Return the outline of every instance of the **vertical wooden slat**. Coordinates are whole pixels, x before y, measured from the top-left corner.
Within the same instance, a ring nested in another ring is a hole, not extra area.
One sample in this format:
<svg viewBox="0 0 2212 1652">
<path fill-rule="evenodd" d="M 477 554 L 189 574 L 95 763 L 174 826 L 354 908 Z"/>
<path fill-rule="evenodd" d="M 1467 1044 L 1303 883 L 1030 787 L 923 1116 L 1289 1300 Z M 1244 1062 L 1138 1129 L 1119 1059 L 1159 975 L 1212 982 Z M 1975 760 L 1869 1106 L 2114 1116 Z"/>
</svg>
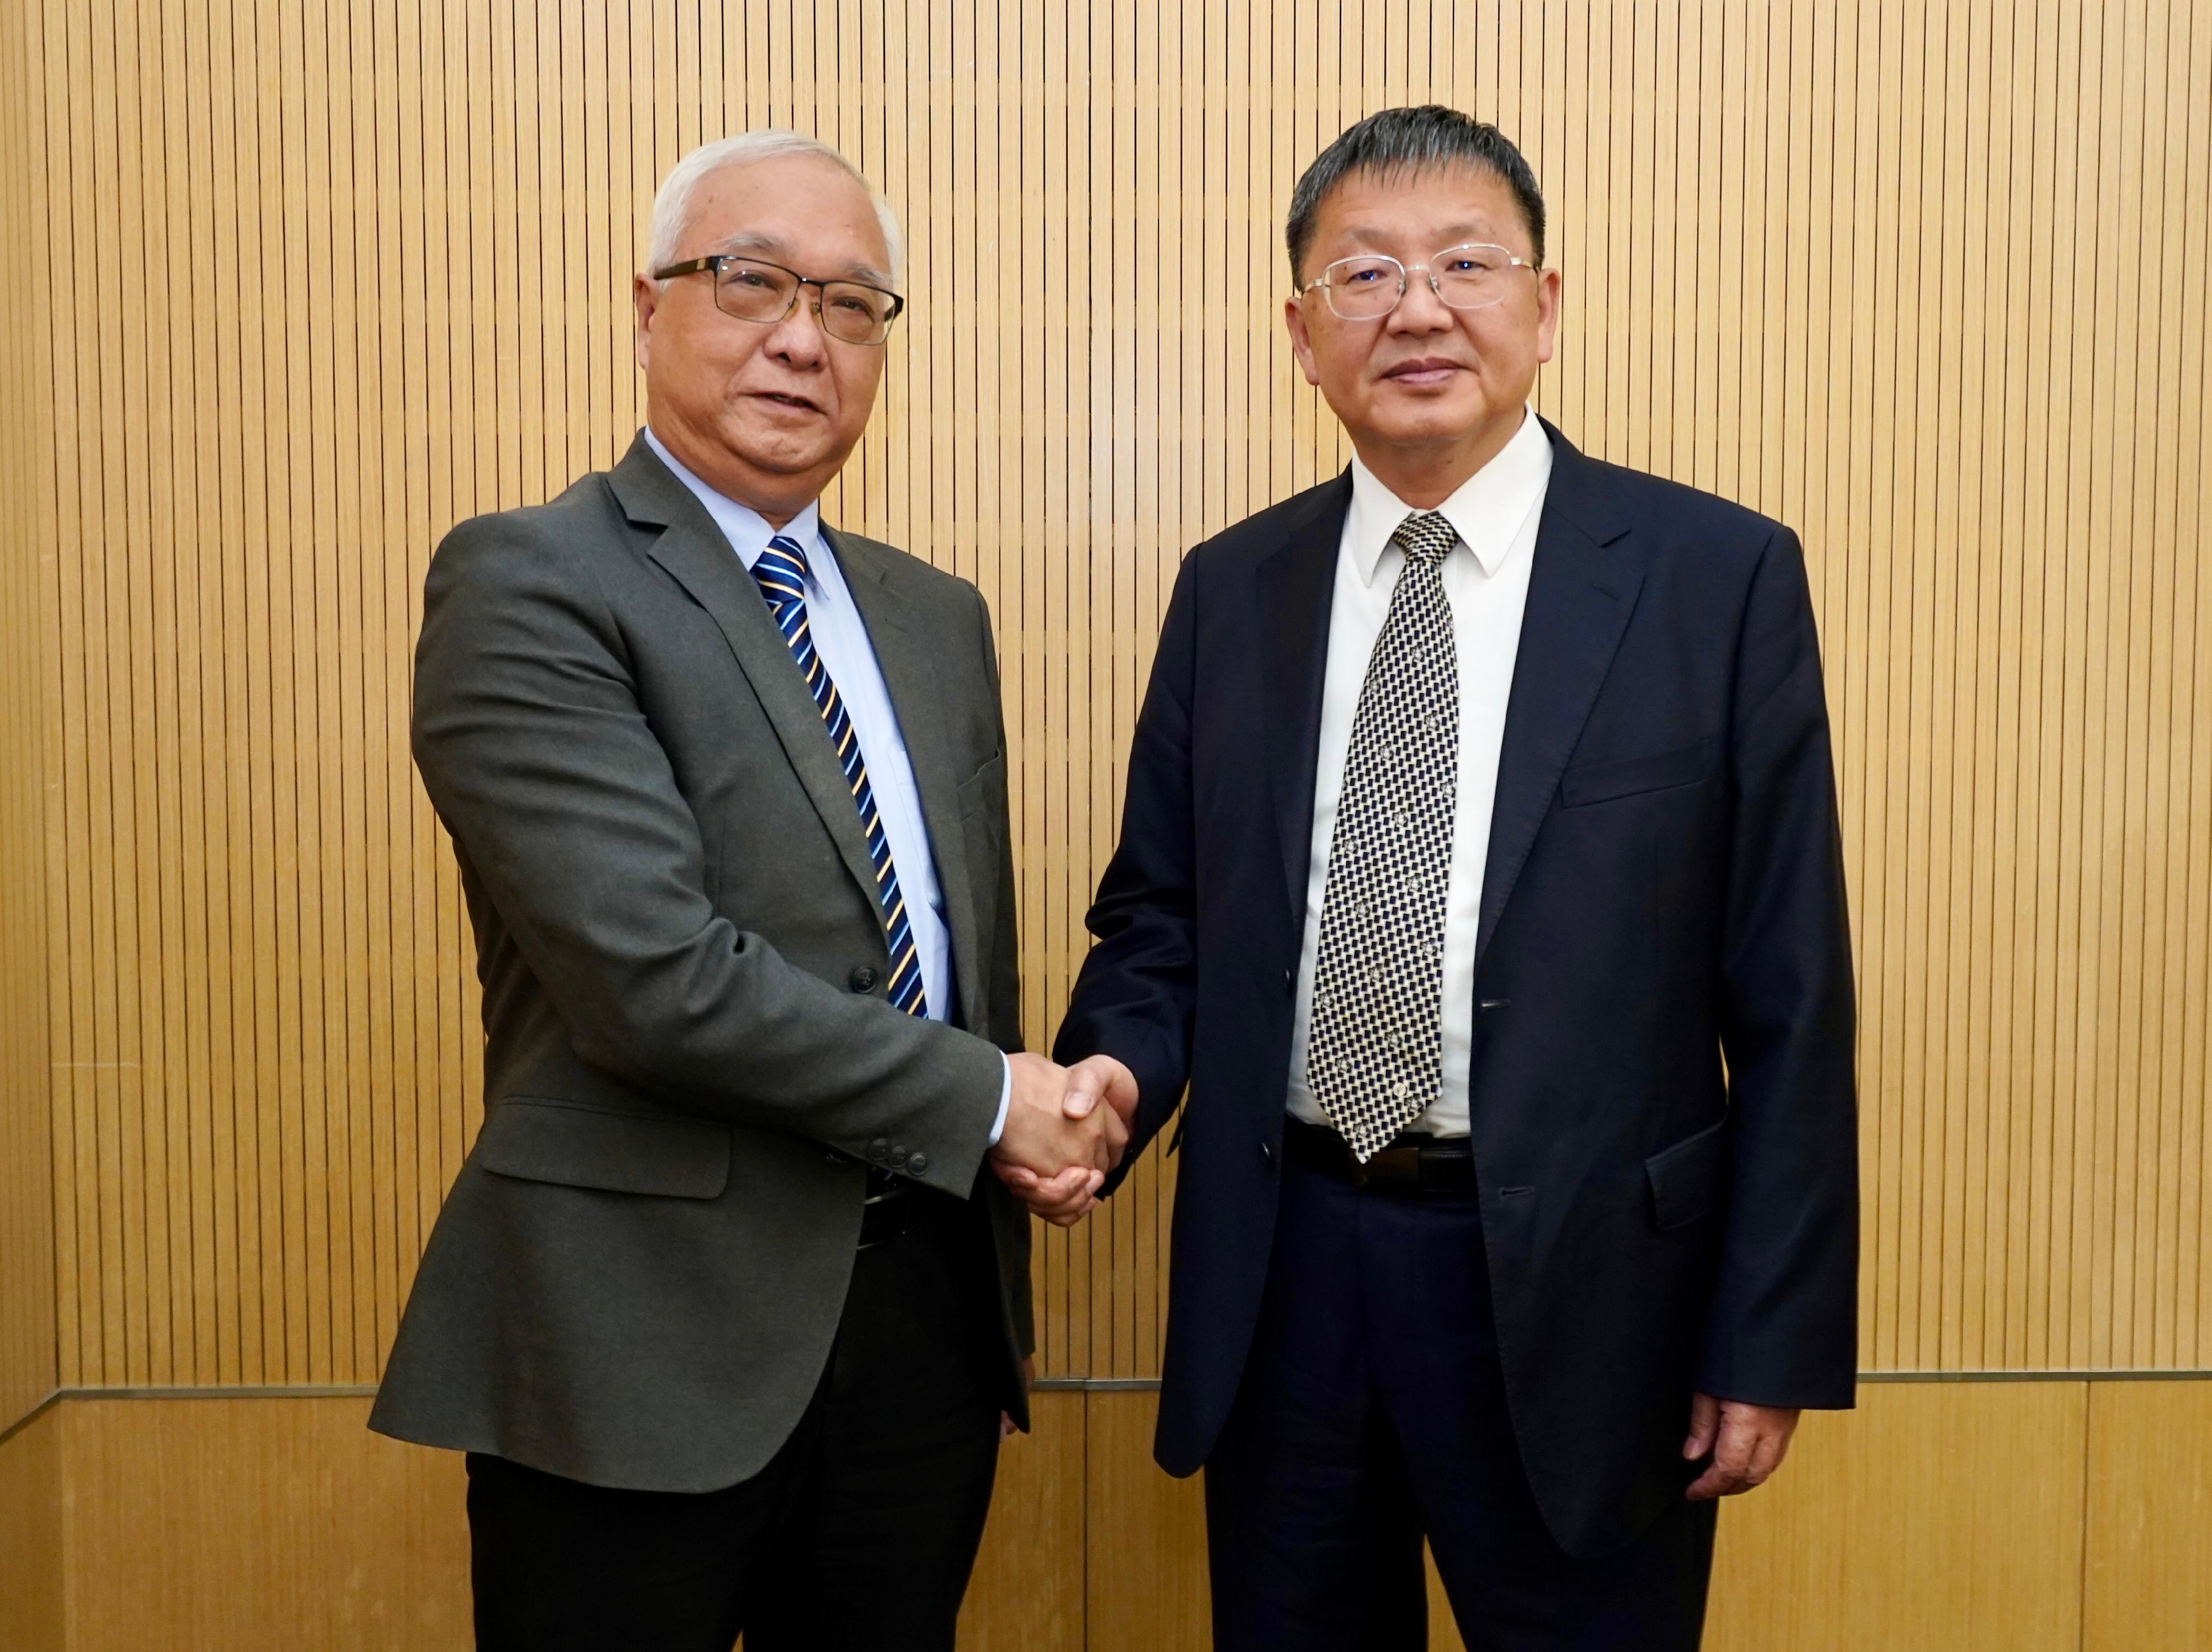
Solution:
<svg viewBox="0 0 2212 1652">
<path fill-rule="evenodd" d="M 48 799 L 53 771 L 45 657 L 52 641 L 52 429 L 44 420 L 0 447 L 0 486 L 16 504 L 0 520 L 0 692 L 11 713 L 0 726 L 0 1430 L 33 1409 L 56 1385 L 58 1370 L 54 1171 L 48 1043 L 53 1005 L 46 928 Z M 0 21 L 0 395 L 15 408 L 43 406 L 51 401 L 51 307 L 45 224 L 48 131 L 41 59 L 45 20 L 21 8 Z"/>
</svg>

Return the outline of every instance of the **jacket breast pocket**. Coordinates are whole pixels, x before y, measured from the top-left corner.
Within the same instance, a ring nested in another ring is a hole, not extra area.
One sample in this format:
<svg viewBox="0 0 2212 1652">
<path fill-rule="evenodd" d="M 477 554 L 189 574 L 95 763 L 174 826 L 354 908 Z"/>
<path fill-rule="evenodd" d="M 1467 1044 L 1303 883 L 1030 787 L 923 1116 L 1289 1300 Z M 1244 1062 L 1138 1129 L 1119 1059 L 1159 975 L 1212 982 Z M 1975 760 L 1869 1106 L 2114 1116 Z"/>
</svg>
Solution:
<svg viewBox="0 0 2212 1652">
<path fill-rule="evenodd" d="M 1706 778 L 1714 768 L 1715 742 L 1710 738 L 1656 754 L 1585 763 L 1569 769 L 1561 780 L 1561 800 L 1566 807 L 1581 807 L 1638 794 L 1691 784 Z"/>
<path fill-rule="evenodd" d="M 1727 1133 L 1728 1120 L 1725 1116 L 1720 1121 L 1646 1158 L 1644 1166 L 1652 1193 L 1656 1226 L 1662 1231 L 1686 1226 L 1713 1211 L 1724 1199 L 1729 1182 L 1729 1141 Z"/>
<path fill-rule="evenodd" d="M 502 1176 L 603 1191 L 701 1200 L 716 1199 L 728 1184 L 730 1129 L 710 1121 L 635 1113 L 548 1098 L 512 1096 L 491 1108 L 471 1157 L 481 1168 Z"/>
</svg>

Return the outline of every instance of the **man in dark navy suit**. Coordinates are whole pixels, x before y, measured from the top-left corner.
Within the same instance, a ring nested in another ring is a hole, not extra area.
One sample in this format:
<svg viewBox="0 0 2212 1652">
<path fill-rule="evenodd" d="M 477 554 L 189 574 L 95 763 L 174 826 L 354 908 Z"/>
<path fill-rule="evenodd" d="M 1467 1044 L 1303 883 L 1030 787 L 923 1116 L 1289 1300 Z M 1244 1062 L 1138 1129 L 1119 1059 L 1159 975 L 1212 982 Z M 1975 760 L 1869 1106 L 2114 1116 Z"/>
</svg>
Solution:
<svg viewBox="0 0 2212 1652">
<path fill-rule="evenodd" d="M 1522 156 L 1493 128 L 1434 106 L 1382 112 L 1344 133 L 1297 185 L 1288 222 L 1291 343 L 1353 440 L 1349 471 L 1200 544 L 1182 566 L 1133 747 L 1122 835 L 1088 921 L 1096 938 L 1054 1054 L 1133 1120 L 1132 1153 L 1167 1124 L 1187 1090 L 1157 1458 L 1176 1475 L 1205 1467 L 1218 1647 L 1420 1648 L 1425 1535 L 1471 1649 L 1692 1649 L 1701 1634 L 1717 1497 L 1754 1487 L 1780 1463 L 1800 1410 L 1853 1401 L 1856 1192 L 1851 971 L 1821 668 L 1800 544 L 1790 529 L 1710 495 L 1584 458 L 1527 404 L 1556 336 L 1561 277 L 1543 266 L 1543 203 Z M 1040 1214 L 1070 1221 L 1091 1198 L 1000 1172 Z"/>
</svg>

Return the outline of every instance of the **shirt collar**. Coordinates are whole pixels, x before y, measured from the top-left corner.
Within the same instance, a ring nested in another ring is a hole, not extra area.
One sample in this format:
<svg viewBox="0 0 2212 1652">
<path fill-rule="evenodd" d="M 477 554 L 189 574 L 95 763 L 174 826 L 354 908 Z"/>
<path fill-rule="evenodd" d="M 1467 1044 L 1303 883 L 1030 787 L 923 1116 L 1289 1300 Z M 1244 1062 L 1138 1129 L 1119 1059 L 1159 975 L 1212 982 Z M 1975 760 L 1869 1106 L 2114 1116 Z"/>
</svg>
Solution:
<svg viewBox="0 0 2212 1652">
<path fill-rule="evenodd" d="M 793 539 L 806 551 L 811 566 L 821 544 L 818 501 L 811 502 L 781 529 L 772 528 L 760 513 L 719 493 L 677 459 L 648 425 L 642 431 L 647 443 L 681 483 L 701 501 L 749 573 L 772 538 L 779 535 Z"/>
<path fill-rule="evenodd" d="M 1501 451 L 1437 507 L 1487 576 L 1494 577 L 1505 564 L 1529 515 L 1543 497 L 1552 465 L 1552 447 L 1539 419 L 1528 410 L 1519 429 Z M 1372 585 L 1394 531 L 1414 509 L 1400 500 L 1355 456 L 1352 461 L 1352 497 L 1342 543 L 1364 584 Z"/>
</svg>

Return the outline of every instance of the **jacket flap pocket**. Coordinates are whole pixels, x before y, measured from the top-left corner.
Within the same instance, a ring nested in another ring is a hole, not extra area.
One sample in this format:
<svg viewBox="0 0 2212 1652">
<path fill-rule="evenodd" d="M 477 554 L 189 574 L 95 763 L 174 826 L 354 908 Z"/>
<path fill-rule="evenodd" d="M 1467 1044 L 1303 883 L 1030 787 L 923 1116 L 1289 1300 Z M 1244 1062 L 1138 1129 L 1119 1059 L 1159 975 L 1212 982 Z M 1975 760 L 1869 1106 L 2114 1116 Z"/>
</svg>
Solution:
<svg viewBox="0 0 2212 1652">
<path fill-rule="evenodd" d="M 727 1184 L 730 1150 L 730 1129 L 708 1121 L 611 1110 L 574 1102 L 533 1097 L 507 1097 L 491 1109 L 472 1156 L 482 1168 L 505 1176 L 605 1191 L 705 1200 L 717 1198 Z"/>
<path fill-rule="evenodd" d="M 1656 1225 L 1662 1230 L 1683 1226 L 1710 1212 L 1723 1200 L 1729 1183 L 1729 1147 L 1725 1115 L 1720 1121 L 1648 1157 L 1644 1163 L 1653 1195 Z"/>
<path fill-rule="evenodd" d="M 1575 807 L 1691 783 L 1705 778 L 1711 771 L 1715 742 L 1707 738 L 1686 746 L 1651 755 L 1585 763 L 1567 770 L 1561 781 L 1561 797 L 1566 806 Z"/>
</svg>

